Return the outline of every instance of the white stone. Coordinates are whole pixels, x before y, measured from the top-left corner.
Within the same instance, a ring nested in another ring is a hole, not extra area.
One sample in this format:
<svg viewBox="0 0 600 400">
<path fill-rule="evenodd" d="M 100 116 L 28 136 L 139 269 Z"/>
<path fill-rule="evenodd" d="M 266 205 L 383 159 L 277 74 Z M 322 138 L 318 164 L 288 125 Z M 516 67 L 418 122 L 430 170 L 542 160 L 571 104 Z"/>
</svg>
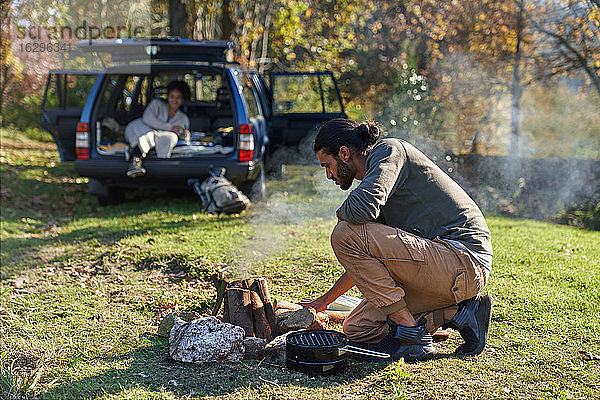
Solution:
<svg viewBox="0 0 600 400">
<path fill-rule="evenodd" d="M 239 362 L 243 359 L 245 351 L 244 342 L 245 333 L 242 327 L 222 322 L 213 316 L 200 318 L 187 322 L 177 317 L 170 333 L 169 343 L 170 347 L 170 354 L 173 359 L 179 361 L 197 363 L 220 362 L 224 361 Z"/>
</svg>

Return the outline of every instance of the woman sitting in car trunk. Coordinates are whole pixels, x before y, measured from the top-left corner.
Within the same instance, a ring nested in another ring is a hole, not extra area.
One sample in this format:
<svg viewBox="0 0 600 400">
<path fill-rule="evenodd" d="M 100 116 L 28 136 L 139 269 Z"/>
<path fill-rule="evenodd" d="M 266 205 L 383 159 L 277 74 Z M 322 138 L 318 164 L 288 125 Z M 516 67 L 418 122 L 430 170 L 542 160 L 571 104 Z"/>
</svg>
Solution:
<svg viewBox="0 0 600 400">
<path fill-rule="evenodd" d="M 127 171 L 127 176 L 133 178 L 145 175 L 146 171 L 142 164 L 143 159 L 151 149 L 155 147 L 158 158 L 169 158 L 178 140 L 184 140 L 190 136 L 188 130 L 190 123 L 188 117 L 179 109 L 184 101 L 189 101 L 191 93 L 188 85 L 182 81 L 171 81 L 167 87 L 167 102 L 157 99 L 152 100 L 145 110 L 142 117 L 130 122 L 125 129 L 125 137 L 132 148 L 130 165 Z"/>
</svg>

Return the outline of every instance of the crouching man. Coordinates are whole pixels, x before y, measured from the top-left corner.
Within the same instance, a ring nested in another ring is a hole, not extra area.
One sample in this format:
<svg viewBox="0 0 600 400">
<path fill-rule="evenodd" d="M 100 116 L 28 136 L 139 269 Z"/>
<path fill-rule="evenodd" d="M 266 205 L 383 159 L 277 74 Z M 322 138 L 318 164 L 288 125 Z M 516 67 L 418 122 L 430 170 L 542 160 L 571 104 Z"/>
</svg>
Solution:
<svg viewBox="0 0 600 400">
<path fill-rule="evenodd" d="M 464 341 L 456 350 L 456 355 L 477 355 L 484 349 L 491 317 L 492 297 L 481 294 L 491 270 L 492 252 L 490 233 L 481 211 L 463 189 L 414 146 L 402 140 L 390 138 L 379 140 L 380 131 L 374 122 L 357 123 L 346 119 L 336 119 L 323 124 L 316 137 L 313 148 L 327 176 L 344 190 L 349 190 L 355 178 L 361 182 L 348 196 L 337 212 L 339 221 L 330 237 L 334 252 L 345 271 L 328 292 L 316 299 L 301 301 L 302 305 L 315 308 L 317 312 L 325 310 L 328 305 L 355 285 L 365 297 L 344 321 L 343 330 L 353 344 L 390 354 L 394 360 L 402 358 L 406 361 L 425 360 L 436 353 L 431 334 L 440 327 L 457 329 Z"/>
</svg>

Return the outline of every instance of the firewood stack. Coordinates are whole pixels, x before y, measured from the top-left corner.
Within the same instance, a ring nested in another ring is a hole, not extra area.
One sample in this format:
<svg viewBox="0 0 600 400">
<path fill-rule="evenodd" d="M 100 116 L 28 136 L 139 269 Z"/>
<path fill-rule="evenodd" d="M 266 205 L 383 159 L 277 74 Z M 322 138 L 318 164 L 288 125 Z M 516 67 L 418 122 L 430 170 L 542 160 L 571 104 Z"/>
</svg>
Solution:
<svg viewBox="0 0 600 400">
<path fill-rule="evenodd" d="M 246 337 L 264 338 L 268 342 L 279 335 L 298 329 L 326 329 L 329 322 L 342 324 L 348 313 L 344 312 L 327 311 L 323 313 L 317 313 L 311 308 L 304 308 L 300 305 L 282 300 L 271 299 L 265 278 L 246 279 L 229 282 L 224 279 L 214 276 L 213 281 L 217 290 L 217 299 L 212 310 L 212 315 L 217 316 L 223 304 L 223 321 L 242 327 L 246 333 Z"/>
<path fill-rule="evenodd" d="M 255 337 L 262 338 L 268 341 L 272 340 L 278 334 L 275 315 L 273 305 L 271 301 L 267 284 L 264 278 L 247 279 L 230 282 L 220 278 L 216 278 L 214 282 L 217 289 L 217 299 L 212 311 L 212 315 L 217 315 L 223 303 L 223 321 L 242 327 L 245 331 L 247 337 Z"/>
</svg>

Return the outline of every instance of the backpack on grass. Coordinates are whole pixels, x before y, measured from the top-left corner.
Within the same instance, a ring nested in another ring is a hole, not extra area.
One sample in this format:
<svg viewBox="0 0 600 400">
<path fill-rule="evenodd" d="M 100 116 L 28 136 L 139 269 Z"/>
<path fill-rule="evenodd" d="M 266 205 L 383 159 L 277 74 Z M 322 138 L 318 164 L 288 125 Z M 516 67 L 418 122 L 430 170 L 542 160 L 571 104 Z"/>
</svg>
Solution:
<svg viewBox="0 0 600 400">
<path fill-rule="evenodd" d="M 225 172 L 225 168 L 211 168 L 209 171 L 210 176 L 200 184 L 198 179 L 189 181 L 200 198 L 205 212 L 208 213 L 224 213 L 229 214 L 238 213 L 244 210 L 250 204 L 250 200 L 231 182 L 224 176 Z"/>
</svg>

